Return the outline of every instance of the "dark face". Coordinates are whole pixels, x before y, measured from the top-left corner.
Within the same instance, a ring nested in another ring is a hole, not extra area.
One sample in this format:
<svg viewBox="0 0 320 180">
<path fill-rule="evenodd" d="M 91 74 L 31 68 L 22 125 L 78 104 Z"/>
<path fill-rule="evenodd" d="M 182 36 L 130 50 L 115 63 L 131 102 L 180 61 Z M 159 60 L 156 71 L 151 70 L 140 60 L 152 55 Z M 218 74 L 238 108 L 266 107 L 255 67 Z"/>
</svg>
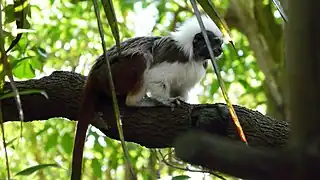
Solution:
<svg viewBox="0 0 320 180">
<path fill-rule="evenodd" d="M 210 56 L 209 51 L 205 42 L 205 40 L 202 34 L 202 32 L 195 34 L 195 36 L 193 42 L 193 49 L 195 57 L 195 58 L 199 60 L 200 59 L 210 59 Z M 222 51 L 222 47 L 223 41 L 212 33 L 211 31 L 207 31 L 207 34 L 211 45 L 213 50 L 214 56 L 217 57 L 221 55 Z"/>
</svg>

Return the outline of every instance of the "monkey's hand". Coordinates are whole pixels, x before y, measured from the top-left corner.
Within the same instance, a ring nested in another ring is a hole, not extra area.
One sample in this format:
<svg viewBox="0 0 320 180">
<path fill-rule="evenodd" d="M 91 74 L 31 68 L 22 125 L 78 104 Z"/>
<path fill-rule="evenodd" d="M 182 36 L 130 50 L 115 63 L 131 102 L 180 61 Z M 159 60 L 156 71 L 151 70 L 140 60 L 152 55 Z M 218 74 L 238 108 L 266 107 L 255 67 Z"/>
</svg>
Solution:
<svg viewBox="0 0 320 180">
<path fill-rule="evenodd" d="M 180 105 L 182 100 L 184 102 L 185 101 L 183 97 L 179 96 L 175 97 L 171 97 L 167 100 L 169 101 L 171 106 L 176 107 Z"/>
<path fill-rule="evenodd" d="M 170 97 L 165 99 L 163 98 L 157 98 L 158 102 L 159 101 L 163 104 L 171 107 L 171 110 L 174 111 L 174 108 L 178 107 L 181 103 L 181 101 L 184 101 L 184 98 L 180 96 L 176 96 L 178 97 Z"/>
</svg>

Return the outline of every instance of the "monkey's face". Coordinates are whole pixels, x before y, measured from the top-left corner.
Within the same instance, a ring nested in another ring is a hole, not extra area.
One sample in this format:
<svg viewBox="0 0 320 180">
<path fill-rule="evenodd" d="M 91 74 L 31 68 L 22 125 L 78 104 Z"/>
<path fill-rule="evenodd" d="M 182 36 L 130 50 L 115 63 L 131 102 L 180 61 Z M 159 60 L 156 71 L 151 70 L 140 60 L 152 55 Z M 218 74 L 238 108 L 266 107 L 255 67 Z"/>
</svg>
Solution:
<svg viewBox="0 0 320 180">
<path fill-rule="evenodd" d="M 199 32 L 201 33 L 197 33 L 194 37 L 193 44 L 193 50 L 195 57 L 195 59 L 199 60 L 203 60 L 210 59 L 210 55 L 204 38 L 202 32 Z M 222 46 L 223 42 L 220 37 L 215 36 L 211 31 L 206 31 L 214 54 L 215 58 L 219 57 L 222 53 Z"/>
</svg>

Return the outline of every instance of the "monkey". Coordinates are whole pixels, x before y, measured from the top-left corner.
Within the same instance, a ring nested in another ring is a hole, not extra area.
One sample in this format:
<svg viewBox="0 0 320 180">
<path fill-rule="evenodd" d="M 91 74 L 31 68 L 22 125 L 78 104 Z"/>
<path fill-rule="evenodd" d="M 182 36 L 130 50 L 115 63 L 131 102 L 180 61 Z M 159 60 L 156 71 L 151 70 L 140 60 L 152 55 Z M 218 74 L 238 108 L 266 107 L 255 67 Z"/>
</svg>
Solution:
<svg viewBox="0 0 320 180">
<path fill-rule="evenodd" d="M 188 93 L 201 79 L 205 75 L 208 62 L 210 58 L 208 49 L 196 17 L 194 16 L 186 21 L 178 28 L 173 32 L 166 36 L 145 36 L 130 38 L 120 43 L 120 55 L 116 46 L 111 47 L 107 52 L 109 60 L 113 81 L 118 103 L 128 106 L 143 106 L 142 100 L 148 93 L 151 98 L 165 105 L 171 106 L 176 106 L 178 101 L 187 99 Z M 86 133 L 88 126 L 91 122 L 100 101 L 108 101 L 112 102 L 111 93 L 107 76 L 107 63 L 102 54 L 97 59 L 90 71 L 87 77 L 83 92 L 83 99 L 80 107 L 73 152 L 71 180 L 78 180 L 81 178 L 82 160 L 83 151 Z M 223 37 L 222 33 L 213 21 L 208 17 L 203 14 L 202 19 L 214 53 L 215 59 L 219 58 L 222 53 Z"/>
</svg>

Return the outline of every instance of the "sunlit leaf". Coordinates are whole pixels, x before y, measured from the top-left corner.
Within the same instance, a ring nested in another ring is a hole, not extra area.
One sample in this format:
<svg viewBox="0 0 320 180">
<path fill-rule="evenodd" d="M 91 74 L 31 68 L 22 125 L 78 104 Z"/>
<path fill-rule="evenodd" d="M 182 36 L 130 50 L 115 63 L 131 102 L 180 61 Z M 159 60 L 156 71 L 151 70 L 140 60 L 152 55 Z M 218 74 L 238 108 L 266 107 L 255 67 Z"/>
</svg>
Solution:
<svg viewBox="0 0 320 180">
<path fill-rule="evenodd" d="M 30 61 L 23 61 L 19 62 L 17 66 L 13 69 L 13 72 L 14 76 L 18 77 L 19 78 L 34 78 L 35 76 L 35 72 L 30 63 L 28 62 Z"/>
<path fill-rule="evenodd" d="M 5 20 L 4 24 L 10 23 L 15 21 L 14 11 L 14 7 L 13 4 L 10 4 L 3 9 L 5 16 Z"/>
<path fill-rule="evenodd" d="M 27 61 L 27 63 L 29 62 L 27 60 L 34 58 L 34 56 L 28 56 L 26 57 L 25 57 L 12 61 L 11 66 L 14 70 L 15 66 L 16 68 L 18 64 L 24 61 L 26 61 Z"/>
<path fill-rule="evenodd" d="M 61 168 L 61 166 L 57 164 L 41 164 L 39 165 L 33 166 L 25 169 L 17 173 L 16 176 L 26 176 L 31 175 L 31 174 L 36 172 L 42 169 L 51 167 L 60 168 Z"/>
<path fill-rule="evenodd" d="M 94 176 L 97 177 L 101 177 L 102 175 L 102 166 L 98 159 L 93 159 L 92 162 L 91 166 L 93 171 Z"/>
<path fill-rule="evenodd" d="M 43 59 L 38 57 L 33 59 L 30 61 L 30 62 L 32 69 L 37 70 L 42 70 L 42 69 L 44 65 L 44 63 L 39 59 Z"/>
<path fill-rule="evenodd" d="M 47 151 L 52 148 L 55 148 L 58 143 L 58 137 L 59 139 L 58 133 L 54 133 L 49 135 L 48 136 L 47 143 L 45 144 L 44 149 L 46 151 Z"/>
<path fill-rule="evenodd" d="M 215 94 L 218 90 L 219 89 L 219 85 L 218 81 L 213 81 L 210 87 L 210 95 L 211 95 Z"/>
<path fill-rule="evenodd" d="M 51 126 L 47 124 L 46 124 L 44 128 L 38 132 L 36 133 L 36 137 L 37 136 L 43 133 L 43 132 L 47 132 L 47 131 Z"/>
<path fill-rule="evenodd" d="M 73 143 L 73 139 L 70 133 L 65 133 L 62 137 L 61 145 L 63 150 L 68 154 L 71 154 L 72 153 Z"/>
</svg>

